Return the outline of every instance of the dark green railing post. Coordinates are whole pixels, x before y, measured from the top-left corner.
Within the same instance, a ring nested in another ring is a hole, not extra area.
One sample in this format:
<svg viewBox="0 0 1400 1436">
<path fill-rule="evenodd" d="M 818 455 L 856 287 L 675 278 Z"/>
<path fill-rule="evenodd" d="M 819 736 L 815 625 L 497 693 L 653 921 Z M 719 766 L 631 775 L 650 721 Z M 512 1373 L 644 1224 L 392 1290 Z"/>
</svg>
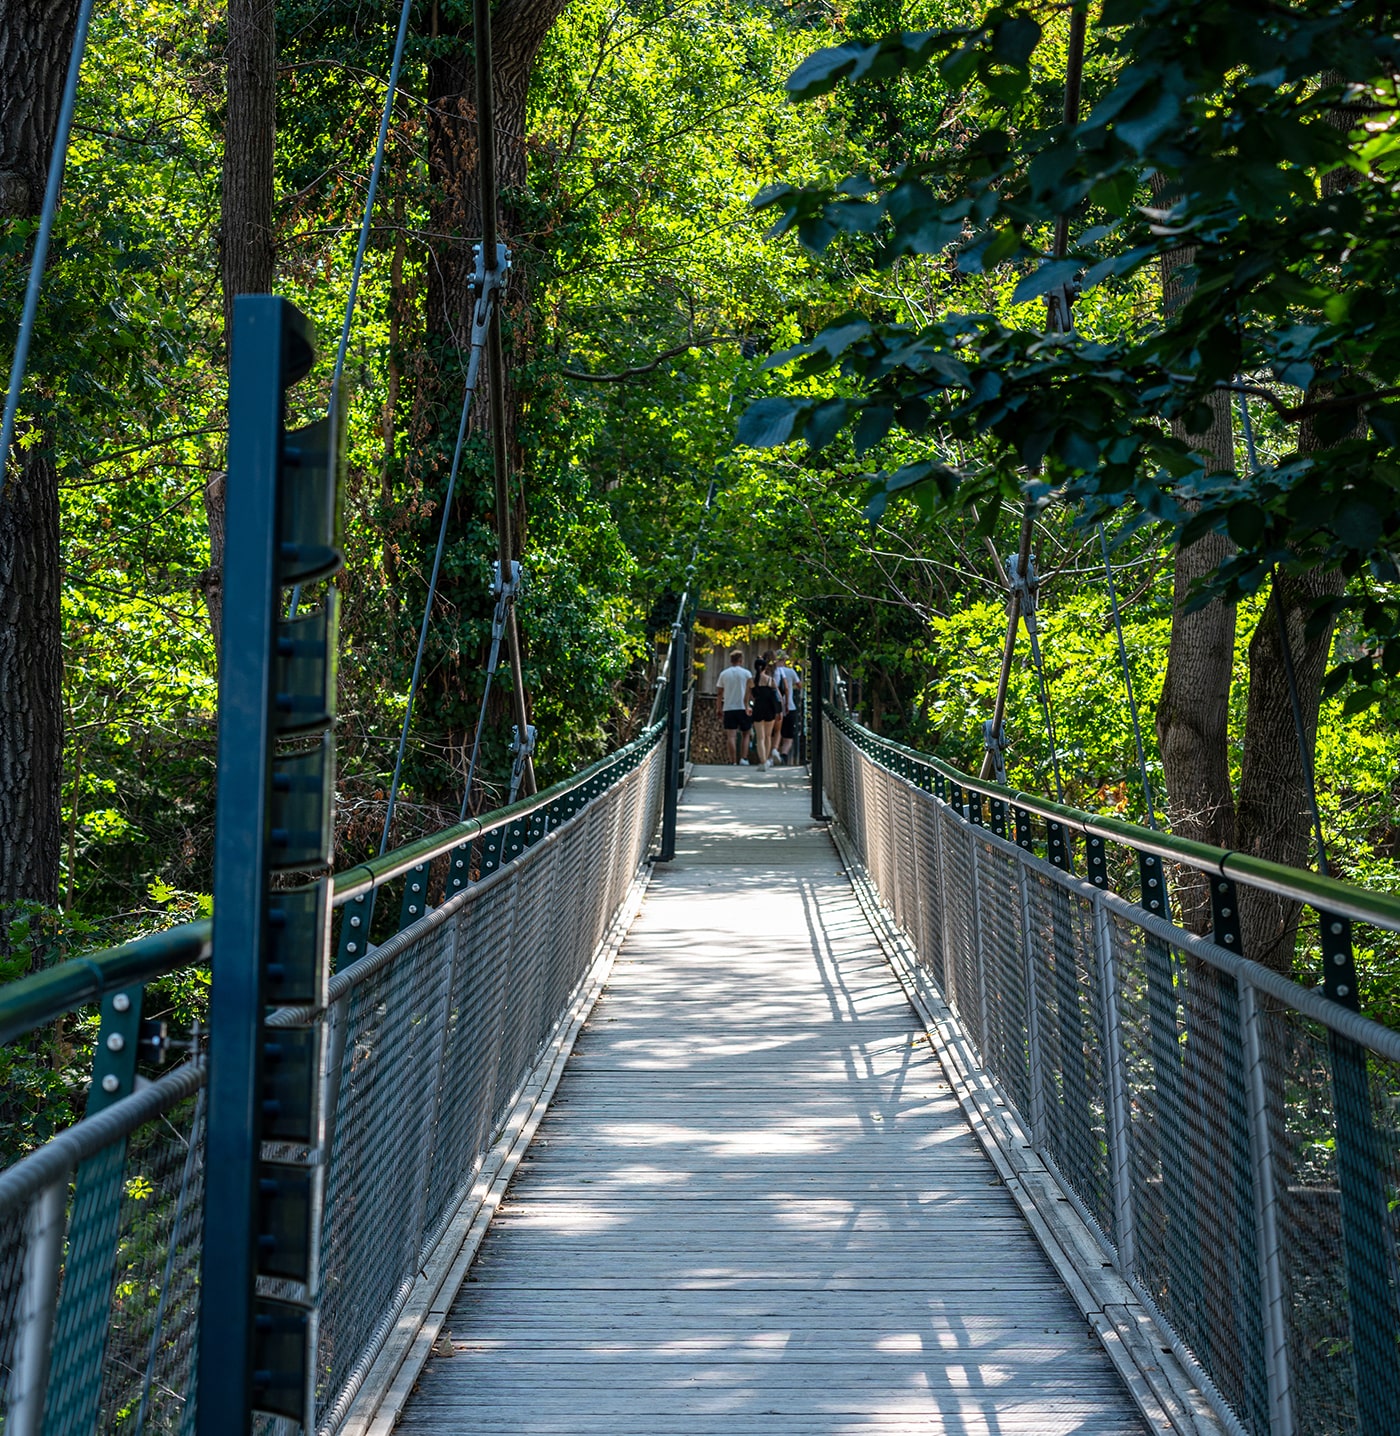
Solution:
<svg viewBox="0 0 1400 1436">
<path fill-rule="evenodd" d="M 823 781 L 824 742 L 823 725 L 823 712 L 825 704 L 825 667 L 817 636 L 814 632 L 811 641 L 809 663 L 808 703 L 809 729 L 809 773 L 811 785 L 811 817 L 817 821 L 825 821 Z"/>
<path fill-rule="evenodd" d="M 685 676 L 688 671 L 686 616 L 683 607 L 673 627 L 668 665 L 669 677 L 667 746 L 663 798 L 662 828 L 658 861 L 669 862 L 674 859 L 678 802 L 682 773 L 682 729 L 686 689 Z"/>
<path fill-rule="evenodd" d="M 310 324 L 293 307 L 270 295 L 235 299 L 230 378 L 224 621 L 220 680 L 211 1009 L 204 1226 L 196 1416 L 198 1436 L 245 1436 L 258 1410 L 314 1426 L 316 1307 L 314 1246 L 319 1227 L 320 1167 L 260 1160 L 260 1142 L 277 1141 L 320 1149 L 318 1028 L 270 1030 L 265 1021 L 269 999 L 319 1006 L 326 1002 L 328 878 L 291 893 L 269 890 L 273 872 L 325 869 L 330 861 L 333 764 L 329 733 L 335 697 L 336 593 L 328 590 L 324 609 L 299 619 L 281 619 L 283 587 L 328 577 L 340 566 L 335 446 L 327 423 L 286 434 L 284 391 L 311 368 Z M 278 734 L 323 732 L 319 747 L 279 759 L 274 746 Z M 255 1295 L 258 1273 L 300 1284 L 300 1297 L 278 1301 Z"/>
<path fill-rule="evenodd" d="M 1329 1032 L 1336 1139 L 1336 1163 L 1353 1367 L 1355 1374 L 1360 1436 L 1375 1436 L 1400 1431 L 1400 1355 L 1396 1334 L 1400 1331 L 1393 1249 L 1393 1228 L 1380 1148 L 1375 1134 L 1367 1051 L 1335 1030 Z M 1340 915 L 1318 910 L 1324 968 L 1324 991 L 1329 999 L 1353 1011 L 1360 1011 L 1350 921 Z"/>
<path fill-rule="evenodd" d="M 75 1181 L 67 1255 L 56 1319 L 43 1428 L 47 1436 L 86 1436 L 97 1429 L 121 1218 L 127 1144 L 122 1138 L 79 1165 Z M 105 994 L 85 1116 L 91 1117 L 134 1091 L 144 988 L 138 985 Z"/>
</svg>

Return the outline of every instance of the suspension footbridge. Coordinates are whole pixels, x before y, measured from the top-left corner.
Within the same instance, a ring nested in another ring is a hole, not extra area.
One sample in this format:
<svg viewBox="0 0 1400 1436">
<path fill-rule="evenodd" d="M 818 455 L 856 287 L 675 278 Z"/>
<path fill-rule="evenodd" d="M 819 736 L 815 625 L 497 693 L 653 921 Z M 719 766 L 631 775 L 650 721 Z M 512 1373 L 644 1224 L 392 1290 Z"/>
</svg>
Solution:
<svg viewBox="0 0 1400 1436">
<path fill-rule="evenodd" d="M 359 956 L 343 952 L 320 1003 L 273 1006 L 265 1028 L 278 1042 L 311 1033 L 318 1142 L 259 1140 L 249 1401 L 260 1430 L 548 1432 L 1381 1432 L 1394 1429 L 1400 1038 L 1323 992 L 1291 983 L 1231 950 L 1231 904 L 1246 881 L 1311 902 L 1331 924 L 1400 926 L 1393 900 L 1000 789 L 879 738 L 828 701 L 806 772 L 699 768 L 683 791 L 685 734 L 664 721 L 577 778 L 339 876 L 331 900 L 343 934 L 365 932 L 363 899 L 391 914 Z M 241 1416 L 202 1408 L 199 1357 L 211 1271 L 234 1261 L 237 1242 L 208 1219 L 213 1115 L 201 1042 L 152 1082 L 133 1081 L 143 983 L 209 957 L 209 928 L 197 925 L 38 973 L 2 994 L 6 1040 L 89 1001 L 103 1008 L 88 1115 L 0 1175 L 0 1388 L 6 1432 L 235 1429 Z M 1171 892 L 1196 872 L 1222 893 L 1213 937 L 1180 928 Z M 278 1051 L 267 1092 L 291 1093 Z"/>
</svg>

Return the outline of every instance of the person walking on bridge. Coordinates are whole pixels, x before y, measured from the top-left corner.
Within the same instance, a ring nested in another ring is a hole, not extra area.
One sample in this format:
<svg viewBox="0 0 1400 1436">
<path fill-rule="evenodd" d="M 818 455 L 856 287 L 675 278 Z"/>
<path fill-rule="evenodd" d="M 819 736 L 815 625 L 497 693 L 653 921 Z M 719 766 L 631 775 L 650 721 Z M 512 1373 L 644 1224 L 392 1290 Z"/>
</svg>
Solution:
<svg viewBox="0 0 1400 1436">
<path fill-rule="evenodd" d="M 778 651 L 772 675 L 784 701 L 780 732 L 780 741 L 775 747 L 778 763 L 790 763 L 797 730 L 797 724 L 800 711 L 796 695 L 803 685 L 799 676 L 789 664 L 787 651 Z"/>
<path fill-rule="evenodd" d="M 754 730 L 757 739 L 759 763 L 766 768 L 772 766 L 774 741 L 782 707 L 782 701 L 769 668 L 769 659 L 766 655 L 756 661 L 751 695 Z"/>
<path fill-rule="evenodd" d="M 746 751 L 749 743 L 749 733 L 752 723 L 749 707 L 753 674 L 743 663 L 743 652 L 736 649 L 729 654 L 729 666 L 719 674 L 716 697 L 716 714 L 722 717 L 730 763 L 747 765 Z"/>
</svg>

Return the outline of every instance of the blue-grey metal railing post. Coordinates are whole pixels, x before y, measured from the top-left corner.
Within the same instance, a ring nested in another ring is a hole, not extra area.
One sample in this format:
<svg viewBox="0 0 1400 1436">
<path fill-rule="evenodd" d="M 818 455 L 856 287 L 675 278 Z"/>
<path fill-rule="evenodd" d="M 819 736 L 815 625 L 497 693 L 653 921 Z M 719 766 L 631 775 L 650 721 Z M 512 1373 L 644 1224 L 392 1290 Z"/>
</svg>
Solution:
<svg viewBox="0 0 1400 1436">
<path fill-rule="evenodd" d="M 682 728 L 686 685 L 685 678 L 688 671 L 687 616 L 683 605 L 672 630 L 668 667 L 668 724 L 659 861 L 668 862 L 674 858 L 679 791 L 682 775 Z"/>
<path fill-rule="evenodd" d="M 811 817 L 819 822 L 825 819 L 823 784 L 823 750 L 824 746 L 823 719 L 825 704 L 825 683 L 824 661 L 815 632 L 810 644 L 808 693 L 809 727 L 809 772 L 811 787 Z"/>
<path fill-rule="evenodd" d="M 1373 1436 L 1400 1431 L 1400 1370 L 1397 1366 L 1396 1335 L 1400 1322 L 1396 1307 L 1396 1275 L 1391 1245 L 1391 1218 L 1373 1119 L 1369 1066 L 1366 1050 L 1335 1030 L 1328 1032 L 1336 1135 L 1336 1169 L 1341 1208 L 1342 1239 L 1360 1436 Z M 1324 991 L 1329 999 L 1355 1012 L 1360 1009 L 1350 921 L 1340 915 L 1318 910 L 1324 969 Z"/>
<path fill-rule="evenodd" d="M 79 1436 L 97 1429 L 108 1324 L 119 1239 L 127 1144 L 121 1139 L 79 1165 L 75 1180 L 69 1242 L 55 1325 L 44 1426 L 47 1436 Z M 85 1117 L 91 1117 L 133 1091 L 140 1043 L 144 987 L 139 984 L 105 995 Z"/>
<path fill-rule="evenodd" d="M 203 1246 L 196 1419 L 199 1436 L 241 1436 L 251 1429 L 255 1409 L 314 1425 L 315 1234 L 319 1232 L 319 1175 L 314 1166 L 262 1162 L 260 1142 L 275 1139 L 316 1151 L 323 1145 L 317 1116 L 320 1069 L 317 1028 L 271 1030 L 264 1023 L 273 1000 L 325 1006 L 329 881 L 272 893 L 269 879 L 275 871 L 323 869 L 329 865 L 332 768 L 328 735 L 315 750 L 278 758 L 274 746 L 278 733 L 324 732 L 330 722 L 335 690 L 335 593 L 318 616 L 280 621 L 282 586 L 327 577 L 338 568 L 337 443 L 328 423 L 287 435 L 284 390 L 309 372 L 314 357 L 306 318 L 278 297 L 244 295 L 235 299 L 229 392 L 228 513 L 220 690 L 211 1008 L 204 1230 L 218 1238 Z M 276 1301 L 255 1295 L 259 1272 L 302 1284 L 300 1299 Z"/>
<path fill-rule="evenodd" d="M 1262 1321 L 1268 1404 L 1267 1420 L 1270 1436 L 1294 1436 L 1289 1352 L 1287 1297 L 1279 1235 L 1278 1200 L 1272 1124 L 1261 1027 L 1264 1018 L 1254 986 L 1242 982 L 1239 996 L 1248 1083 L 1248 1108 L 1258 1259 L 1261 1282 Z"/>
</svg>

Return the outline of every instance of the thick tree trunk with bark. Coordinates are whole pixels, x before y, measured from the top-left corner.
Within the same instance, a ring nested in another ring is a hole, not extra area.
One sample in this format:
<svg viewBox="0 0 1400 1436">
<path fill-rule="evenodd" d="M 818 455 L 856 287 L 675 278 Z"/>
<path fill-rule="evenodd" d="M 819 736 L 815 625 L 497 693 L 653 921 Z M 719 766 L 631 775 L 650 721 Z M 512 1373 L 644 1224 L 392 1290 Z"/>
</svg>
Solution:
<svg viewBox="0 0 1400 1436">
<path fill-rule="evenodd" d="M 0 952 L 7 946 L 7 911 L 17 899 L 57 903 L 61 842 L 62 686 L 59 513 L 56 467 L 46 435 L 21 425 L 20 443 L 4 458 L 6 479 L 0 502 Z M 0 0 L 0 225 L 39 214 L 76 21 L 77 0 Z"/>
<path fill-rule="evenodd" d="M 1167 669 L 1156 719 L 1172 831 L 1182 836 L 1223 847 L 1234 846 L 1235 814 L 1229 774 L 1228 717 L 1235 634 L 1235 606 L 1215 601 L 1192 613 L 1185 612 L 1194 583 L 1215 571 L 1234 549 L 1230 539 L 1212 533 L 1175 553 L 1174 600 Z M 1213 470 L 1233 470 L 1233 432 L 1227 396 L 1219 394 L 1211 402 L 1213 421 L 1207 432 L 1193 435 L 1175 427 L 1175 435 L 1206 457 Z M 1209 893 L 1203 878 L 1184 869 L 1178 875 L 1177 893 L 1187 929 L 1205 933 L 1210 929 Z M 1189 296 L 1189 288 L 1178 279 L 1179 270 L 1193 261 L 1194 249 L 1184 249 L 1165 258 L 1162 265 L 1163 306 L 1168 318 Z"/>
<path fill-rule="evenodd" d="M 237 294 L 271 292 L 275 258 L 273 225 L 276 69 L 275 7 L 272 0 L 228 0 L 227 109 L 224 130 L 220 248 L 226 339 L 231 325 L 233 300 Z"/>
<path fill-rule="evenodd" d="M 1345 583 L 1340 573 L 1311 570 L 1299 575 L 1279 574 L 1268 606 L 1261 615 L 1250 644 L 1250 682 L 1239 792 L 1236 842 L 1239 850 L 1292 866 L 1308 867 L 1311 841 L 1311 803 L 1298 742 L 1275 602 L 1280 602 L 1286 619 L 1307 751 L 1314 754 L 1321 685 L 1330 652 L 1332 625 L 1310 639 L 1304 632 L 1315 601 L 1340 594 Z M 1240 887 L 1241 938 L 1246 956 L 1291 976 L 1299 909 L 1298 905 L 1254 889 Z"/>
<path fill-rule="evenodd" d="M 480 235 L 475 77 L 470 23 L 455 31 L 429 66 L 429 170 L 433 191 L 430 230 L 453 238 L 434 241 L 434 262 L 428 266 L 426 325 L 431 349 L 444 356 L 460 346 L 464 352 L 470 335 L 473 301 L 474 247 Z M 505 0 L 493 10 L 492 27 L 500 240 L 511 246 L 518 235 L 519 219 L 513 201 L 528 179 L 525 135 L 529 81 L 538 50 L 569 0 Z M 518 255 L 501 309 L 505 320 L 507 447 L 514 475 L 521 475 L 523 458 L 518 439 L 521 397 L 513 376 L 520 357 L 530 344 L 528 277 Z M 416 402 L 417 425 L 449 426 L 432 418 L 450 411 L 460 390 L 461 363 L 454 360 L 425 373 Z M 485 374 L 473 411 L 473 430 L 487 430 L 490 399 Z M 522 535 L 525 515 L 521 497 L 514 514 L 517 543 Z M 438 32 L 435 8 L 434 38 L 445 38 Z"/>
<path fill-rule="evenodd" d="M 275 248 L 273 231 L 276 75 L 275 5 L 272 0 L 228 0 L 227 95 L 223 154 L 220 253 L 226 347 L 231 333 L 233 301 L 238 294 L 271 292 L 275 270 Z M 217 653 L 221 643 L 225 509 L 224 475 L 220 475 L 205 488 L 205 505 L 211 555 L 210 566 L 199 582 L 208 608 Z"/>
<path fill-rule="evenodd" d="M 458 29 L 447 30 L 435 5 L 431 33 L 438 46 L 428 69 L 428 164 L 432 195 L 429 224 L 432 252 L 426 271 L 425 322 L 427 342 L 418 356 L 406 474 L 412 494 L 432 504 L 442 493 L 455 436 L 473 311 L 474 248 L 481 234 L 475 65 L 470 11 Z M 569 0 L 501 0 L 492 13 L 499 240 L 512 248 L 515 260 L 500 307 L 503 324 L 505 445 L 511 477 L 513 552 L 521 553 L 526 527 L 527 457 L 519 440 L 524 398 L 516 377 L 534 346 L 529 274 L 519 243 L 521 224 L 516 204 L 527 182 L 526 124 L 529 83 L 538 50 Z M 475 664 L 454 648 L 432 670 L 423 697 L 474 716 Z M 491 480 L 466 466 L 457 498 L 463 524 L 494 509 Z M 490 732 L 508 731 L 513 698 L 506 684 L 495 685 L 487 720 Z M 473 436 L 489 434 L 492 398 L 484 365 L 470 425 Z M 490 614 L 489 593 L 459 595 L 455 598 L 464 613 Z M 470 744 L 469 726 L 448 744 Z"/>
</svg>

